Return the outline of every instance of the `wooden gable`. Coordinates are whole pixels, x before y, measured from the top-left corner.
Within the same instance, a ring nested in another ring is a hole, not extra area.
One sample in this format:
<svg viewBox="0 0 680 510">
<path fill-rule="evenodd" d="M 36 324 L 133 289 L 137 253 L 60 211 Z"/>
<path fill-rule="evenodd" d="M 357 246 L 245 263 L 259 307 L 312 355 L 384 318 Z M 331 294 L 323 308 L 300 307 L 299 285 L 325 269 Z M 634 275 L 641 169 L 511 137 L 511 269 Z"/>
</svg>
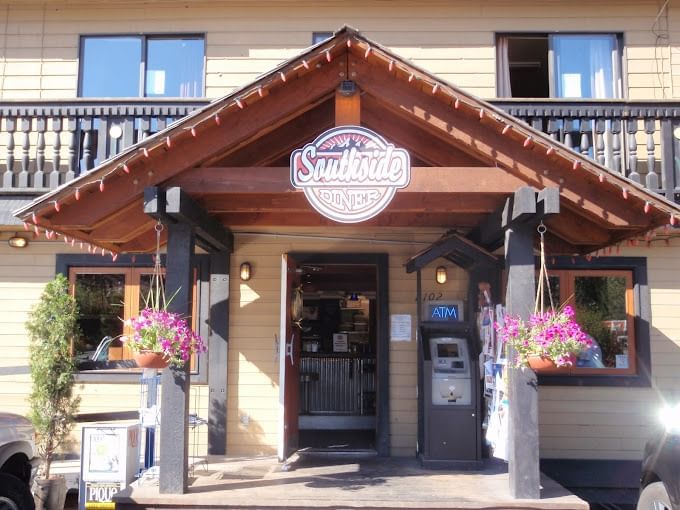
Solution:
<svg viewBox="0 0 680 510">
<path fill-rule="evenodd" d="M 502 208 L 506 199 L 518 188 L 529 185 L 537 190 L 559 186 L 563 212 L 547 221 L 550 234 L 548 241 L 552 253 L 588 253 L 671 223 L 680 212 L 677 206 L 565 147 L 509 115 L 418 68 L 349 28 L 342 28 L 335 36 L 276 68 L 258 80 L 200 110 L 107 161 L 89 173 L 40 198 L 16 214 L 39 231 L 57 233 L 116 252 L 148 251 L 154 246 L 153 219 L 144 213 L 143 197 L 146 186 L 179 187 L 227 228 L 335 225 L 313 210 L 300 190 L 292 188 L 288 166 L 289 154 L 332 126 L 349 122 L 364 125 L 410 152 L 413 166 L 410 186 L 399 191 L 385 211 L 361 226 L 440 227 L 466 234 L 478 232 L 481 225 Z M 337 92 L 347 79 L 358 89 L 349 101 Z"/>
</svg>

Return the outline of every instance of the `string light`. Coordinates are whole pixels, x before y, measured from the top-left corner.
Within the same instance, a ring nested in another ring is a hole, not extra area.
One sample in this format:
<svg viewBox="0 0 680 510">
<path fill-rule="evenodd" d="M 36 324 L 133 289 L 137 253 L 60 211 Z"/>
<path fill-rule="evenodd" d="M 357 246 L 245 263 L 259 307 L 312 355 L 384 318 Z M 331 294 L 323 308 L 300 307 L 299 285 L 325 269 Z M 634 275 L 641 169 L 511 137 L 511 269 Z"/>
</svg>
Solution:
<svg viewBox="0 0 680 510">
<path fill-rule="evenodd" d="M 364 56 L 365 59 L 367 59 L 371 53 L 372 50 L 370 46 L 366 49 Z"/>
<path fill-rule="evenodd" d="M 34 211 L 32 214 L 32 222 L 35 224 L 39 223 L 38 222 L 37 217 Z"/>
<path fill-rule="evenodd" d="M 192 126 L 190 130 L 192 137 L 197 137 L 197 134 L 195 126 Z"/>
<path fill-rule="evenodd" d="M 650 209 L 651 206 L 649 202 L 645 202 L 644 207 L 644 213 L 647 214 L 649 213 Z"/>
<path fill-rule="evenodd" d="M 626 188 L 622 188 L 622 196 L 626 201 L 628 198 L 628 192 Z"/>
<path fill-rule="evenodd" d="M 236 105 L 241 109 L 244 109 L 244 105 L 240 98 L 237 97 L 235 100 Z"/>
<path fill-rule="evenodd" d="M 525 148 L 529 148 L 533 144 L 533 140 L 531 136 L 527 136 L 523 143 L 523 147 Z"/>
<path fill-rule="evenodd" d="M 170 136 L 167 136 L 165 140 L 166 144 L 167 147 L 170 148 L 172 147 L 172 143 L 171 138 Z"/>
<path fill-rule="evenodd" d="M 105 188 L 104 181 L 103 177 L 99 182 L 99 190 L 100 192 L 104 192 Z"/>
<path fill-rule="evenodd" d="M 145 147 L 143 148 L 142 149 L 144 157 L 149 158 L 150 156 L 150 154 L 147 148 Z"/>
<path fill-rule="evenodd" d="M 389 63 L 388 67 L 388 71 L 391 72 L 393 71 L 394 67 L 394 60 L 391 60 Z"/>
<path fill-rule="evenodd" d="M 305 60 L 303 58 L 302 63 L 304 68 L 308 70 L 309 70 L 309 63 Z"/>
<path fill-rule="evenodd" d="M 332 60 L 332 57 L 330 51 L 331 50 L 326 50 L 325 55 L 327 61 L 329 64 Z"/>
<path fill-rule="evenodd" d="M 512 128 L 511 124 L 505 124 L 505 125 L 502 130 L 502 135 L 506 135 Z"/>
<path fill-rule="evenodd" d="M 413 73 L 410 73 L 408 80 L 409 84 L 410 83 L 414 80 L 415 77 Z"/>
<path fill-rule="evenodd" d="M 546 155 L 548 156 L 552 156 L 556 152 L 554 147 L 552 146 L 550 146 L 546 151 Z"/>
<path fill-rule="evenodd" d="M 130 169 L 126 162 L 125 164 L 124 162 L 123 167 L 123 171 L 127 174 L 131 173 L 130 172 Z"/>
<path fill-rule="evenodd" d="M 259 97 L 262 98 L 264 96 L 264 92 L 262 86 L 258 86 L 257 92 Z"/>
<path fill-rule="evenodd" d="M 454 107 L 455 109 L 459 109 L 460 103 L 460 101 L 458 97 L 456 97 L 454 103 Z"/>
<path fill-rule="evenodd" d="M 480 109 L 479 112 L 479 119 L 480 121 L 483 120 L 485 113 L 484 109 Z"/>
<path fill-rule="evenodd" d="M 432 88 L 432 94 L 434 95 L 438 92 L 439 88 L 439 84 L 437 83 L 435 83 Z"/>
<path fill-rule="evenodd" d="M 605 179 L 605 177 L 603 173 L 600 173 L 598 176 L 599 181 L 600 183 L 604 183 Z"/>
<path fill-rule="evenodd" d="M 221 120 L 218 112 L 214 116 L 214 120 L 216 124 L 216 125 L 220 126 L 221 124 Z"/>
<path fill-rule="evenodd" d="M 351 39 L 348 39 L 346 43 L 347 47 L 351 49 L 352 43 Z"/>
<path fill-rule="evenodd" d="M 25 231 L 28 231 L 29 229 L 29 224 L 27 222 L 23 222 L 23 226 Z"/>
<path fill-rule="evenodd" d="M 56 212 L 60 212 L 60 206 L 59 202 L 55 200 L 54 203 L 54 208 Z"/>
</svg>

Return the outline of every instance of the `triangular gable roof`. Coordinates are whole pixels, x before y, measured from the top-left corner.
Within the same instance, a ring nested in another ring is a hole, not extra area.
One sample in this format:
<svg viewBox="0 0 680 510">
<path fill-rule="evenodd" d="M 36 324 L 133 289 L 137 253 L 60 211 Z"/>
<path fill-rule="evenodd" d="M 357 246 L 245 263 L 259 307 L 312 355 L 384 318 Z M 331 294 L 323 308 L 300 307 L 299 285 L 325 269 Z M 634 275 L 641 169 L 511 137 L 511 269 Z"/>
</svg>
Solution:
<svg viewBox="0 0 680 510">
<path fill-rule="evenodd" d="M 45 195 L 14 213 L 24 222 L 51 236 L 60 234 L 116 252 L 151 249 L 153 221 L 145 217 L 141 205 L 144 187 L 201 181 L 206 192 L 215 187 L 245 189 L 244 179 L 252 179 L 248 203 L 255 192 L 268 193 L 282 188 L 268 185 L 282 176 L 273 168 L 229 173 L 213 167 L 245 147 L 257 152 L 280 133 L 287 134 L 293 124 L 319 129 L 328 123 L 328 100 L 342 81 L 351 78 L 370 100 L 367 112 L 375 124 L 383 114 L 392 120 L 385 125 L 396 137 L 401 123 L 408 127 L 398 133 L 415 148 L 419 138 L 431 137 L 419 145 L 440 145 L 466 164 L 442 165 L 439 172 L 420 173 L 427 178 L 439 178 L 444 187 L 432 188 L 422 200 L 422 209 L 404 208 L 389 225 L 434 225 L 469 230 L 479 218 L 471 214 L 465 222 L 457 203 L 434 214 L 436 193 L 456 192 L 450 181 L 461 176 L 469 189 L 469 180 L 481 180 L 477 196 L 470 198 L 487 205 L 469 209 L 480 215 L 512 193 L 517 186 L 529 184 L 537 189 L 559 185 L 564 211 L 553 223 L 552 253 L 586 253 L 674 222 L 680 211 L 679 206 L 568 148 L 490 104 L 442 80 L 346 26 L 329 39 L 310 48 L 247 85 L 193 113 L 104 162 L 91 171 Z M 297 211 L 304 207 L 299 193 L 285 204 L 294 203 Z M 455 173 L 455 166 L 480 167 L 479 171 Z M 208 212 L 220 213 L 214 202 L 203 197 Z M 264 166 L 273 166 L 282 156 L 275 153 Z M 280 225 L 295 225 L 290 216 L 282 217 Z M 269 213 L 254 208 L 252 214 L 260 218 Z M 205 167 L 200 177 L 193 177 L 198 167 Z M 499 174 L 509 176 L 501 185 Z"/>
</svg>

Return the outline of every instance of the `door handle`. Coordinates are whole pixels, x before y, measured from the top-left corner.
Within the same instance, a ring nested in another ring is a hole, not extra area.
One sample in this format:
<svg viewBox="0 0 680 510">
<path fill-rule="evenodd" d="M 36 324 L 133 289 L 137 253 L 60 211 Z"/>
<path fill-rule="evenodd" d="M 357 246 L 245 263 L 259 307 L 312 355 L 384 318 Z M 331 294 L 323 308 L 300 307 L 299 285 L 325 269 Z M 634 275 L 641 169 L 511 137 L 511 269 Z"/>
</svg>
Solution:
<svg viewBox="0 0 680 510">
<path fill-rule="evenodd" d="M 287 342 L 285 346 L 286 351 L 285 355 L 289 357 L 290 359 L 291 366 L 294 366 L 294 351 L 293 353 L 294 345 L 294 333 L 293 335 L 292 333 L 290 342 Z"/>
</svg>

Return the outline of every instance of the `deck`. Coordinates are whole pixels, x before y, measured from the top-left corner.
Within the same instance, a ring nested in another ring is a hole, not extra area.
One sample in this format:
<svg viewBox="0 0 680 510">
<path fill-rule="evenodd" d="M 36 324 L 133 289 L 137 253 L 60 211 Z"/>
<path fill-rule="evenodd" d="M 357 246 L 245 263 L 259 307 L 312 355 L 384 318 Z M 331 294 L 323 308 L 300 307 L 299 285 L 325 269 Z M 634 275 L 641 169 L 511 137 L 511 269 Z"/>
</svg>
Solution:
<svg viewBox="0 0 680 510">
<path fill-rule="evenodd" d="M 243 508 L 274 509 L 306 508 L 419 509 L 486 509 L 495 508 L 538 509 L 588 509 L 588 504 L 571 493 L 549 478 L 542 476 L 541 500 L 515 500 L 510 497 L 507 468 L 503 462 L 488 461 L 480 471 L 424 470 L 416 459 L 371 457 L 337 459 L 297 456 L 291 460 L 287 471 L 273 457 L 255 458 L 237 458 L 215 457 L 209 459 L 207 465 L 196 465 L 187 495 L 159 495 L 157 478 L 144 477 L 130 487 L 116 496 L 116 509 Z"/>
</svg>

